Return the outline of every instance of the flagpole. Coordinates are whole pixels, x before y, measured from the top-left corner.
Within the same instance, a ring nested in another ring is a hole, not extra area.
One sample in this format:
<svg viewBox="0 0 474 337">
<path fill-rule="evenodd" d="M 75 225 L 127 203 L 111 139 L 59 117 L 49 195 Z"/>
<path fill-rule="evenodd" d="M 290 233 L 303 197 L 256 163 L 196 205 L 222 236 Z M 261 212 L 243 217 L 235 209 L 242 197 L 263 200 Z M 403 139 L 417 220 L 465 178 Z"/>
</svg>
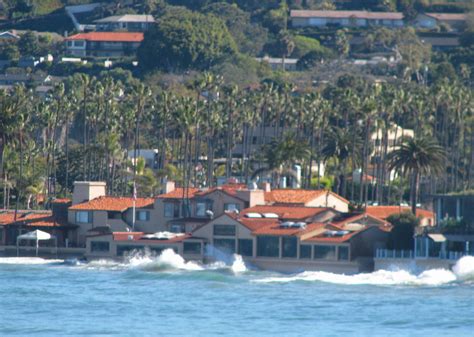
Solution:
<svg viewBox="0 0 474 337">
<path fill-rule="evenodd" d="M 133 184 L 133 205 L 132 222 L 132 231 L 136 230 L 135 229 L 136 215 L 136 201 L 137 195 L 135 181 Z"/>
</svg>

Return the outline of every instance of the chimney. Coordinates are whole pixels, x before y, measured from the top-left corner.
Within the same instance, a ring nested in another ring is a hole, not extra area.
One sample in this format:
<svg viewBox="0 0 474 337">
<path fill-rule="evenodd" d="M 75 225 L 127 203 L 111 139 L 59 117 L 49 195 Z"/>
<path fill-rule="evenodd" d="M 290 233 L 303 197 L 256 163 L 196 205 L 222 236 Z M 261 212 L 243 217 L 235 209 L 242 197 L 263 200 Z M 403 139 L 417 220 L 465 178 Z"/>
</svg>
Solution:
<svg viewBox="0 0 474 337">
<path fill-rule="evenodd" d="M 169 193 L 175 190 L 175 182 L 173 181 L 166 181 L 165 185 L 164 194 Z"/>
<path fill-rule="evenodd" d="M 264 192 L 262 189 L 244 189 L 240 190 L 236 190 L 236 196 L 248 202 L 248 207 L 252 207 L 258 205 L 265 205 L 265 201 Z"/>
<path fill-rule="evenodd" d="M 72 205 L 74 205 L 88 201 L 106 195 L 106 182 L 84 182 L 76 181 L 74 183 L 74 187 L 72 201 Z"/>
<path fill-rule="evenodd" d="M 271 184 L 268 182 L 264 182 L 262 185 L 264 192 L 271 192 Z"/>
</svg>

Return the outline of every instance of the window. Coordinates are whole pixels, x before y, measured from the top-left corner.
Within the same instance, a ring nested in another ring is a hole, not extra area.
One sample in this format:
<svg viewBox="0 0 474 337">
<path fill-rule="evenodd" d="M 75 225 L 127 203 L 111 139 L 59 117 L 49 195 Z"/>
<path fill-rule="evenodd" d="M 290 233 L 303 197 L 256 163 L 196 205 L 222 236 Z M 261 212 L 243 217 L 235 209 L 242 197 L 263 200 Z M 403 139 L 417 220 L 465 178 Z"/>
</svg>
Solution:
<svg viewBox="0 0 474 337">
<path fill-rule="evenodd" d="M 224 204 L 224 210 L 230 212 L 240 211 L 240 206 L 239 204 L 231 203 L 228 203 Z"/>
<path fill-rule="evenodd" d="M 91 244 L 91 252 L 109 252 L 110 248 L 110 246 L 109 242 L 103 241 L 92 241 Z"/>
<path fill-rule="evenodd" d="M 214 239 L 213 242 L 214 247 L 218 250 L 228 254 L 234 254 L 235 252 L 235 240 L 233 239 Z"/>
<path fill-rule="evenodd" d="M 338 249 L 338 260 L 349 260 L 349 247 L 345 246 L 339 246 Z"/>
<path fill-rule="evenodd" d="M 315 245 L 314 248 L 314 258 L 317 259 L 335 259 L 336 255 L 336 248 L 335 246 L 331 246 Z"/>
<path fill-rule="evenodd" d="M 311 252 L 312 248 L 311 245 L 300 245 L 300 259 L 311 259 Z"/>
<path fill-rule="evenodd" d="M 149 211 L 145 211 L 141 210 L 136 212 L 136 219 L 139 221 L 149 221 L 150 219 L 150 213 Z"/>
<path fill-rule="evenodd" d="M 85 43 L 85 41 L 75 41 L 74 44 L 75 47 L 84 47 Z"/>
<path fill-rule="evenodd" d="M 107 214 L 108 219 L 122 219 L 122 215 L 121 212 L 112 211 L 108 211 Z"/>
<path fill-rule="evenodd" d="M 86 211 L 78 211 L 80 212 L 76 212 L 76 223 L 91 223 L 92 221 L 92 212 Z"/>
<path fill-rule="evenodd" d="M 279 237 L 265 236 L 258 236 L 257 239 L 257 256 L 266 257 L 279 257 Z"/>
<path fill-rule="evenodd" d="M 213 234 L 216 236 L 235 236 L 236 234 L 236 230 L 235 225 L 214 225 L 213 230 Z"/>
<path fill-rule="evenodd" d="M 282 240 L 282 257 L 287 258 L 296 258 L 297 256 L 297 238 L 295 237 L 283 237 Z"/>
<path fill-rule="evenodd" d="M 199 242 L 184 242 L 183 245 L 183 250 L 184 254 L 201 254 L 201 243 Z"/>
<path fill-rule="evenodd" d="M 144 246 L 140 245 L 117 245 L 117 256 L 123 256 L 128 254 L 134 251 L 144 250 Z"/>
<path fill-rule="evenodd" d="M 67 45 L 68 47 L 72 47 L 73 45 L 73 41 L 67 41 Z"/>
<path fill-rule="evenodd" d="M 164 213 L 165 217 L 170 218 L 175 218 L 179 217 L 179 204 L 177 203 L 165 203 L 164 206 Z"/>
<path fill-rule="evenodd" d="M 207 208 L 206 206 L 207 206 L 205 202 L 199 202 L 197 203 L 196 204 L 196 216 L 198 217 L 202 217 L 206 216 L 206 212 Z"/>
<path fill-rule="evenodd" d="M 185 228 L 183 224 L 171 224 L 170 227 L 170 232 L 175 233 L 183 233 L 185 232 Z"/>
<path fill-rule="evenodd" d="M 239 254 L 243 256 L 253 256 L 253 240 L 251 239 L 239 239 L 238 242 L 238 254 Z"/>
</svg>

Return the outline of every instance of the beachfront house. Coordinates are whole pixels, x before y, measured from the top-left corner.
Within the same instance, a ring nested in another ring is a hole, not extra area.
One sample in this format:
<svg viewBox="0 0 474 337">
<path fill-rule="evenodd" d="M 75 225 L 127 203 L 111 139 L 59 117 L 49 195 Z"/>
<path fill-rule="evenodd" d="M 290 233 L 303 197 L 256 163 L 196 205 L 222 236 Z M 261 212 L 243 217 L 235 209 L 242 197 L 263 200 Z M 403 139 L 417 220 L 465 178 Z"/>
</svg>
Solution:
<svg viewBox="0 0 474 337">
<path fill-rule="evenodd" d="M 467 20 L 467 14 L 463 13 L 421 13 L 417 15 L 415 21 L 415 25 L 421 28 L 425 28 L 432 29 L 437 27 L 443 24 L 455 30 L 464 30 Z"/>
<path fill-rule="evenodd" d="M 81 33 L 70 36 L 65 39 L 66 54 L 69 56 L 80 57 L 96 57 L 113 58 L 133 55 L 140 45 L 143 40 L 144 36 L 142 32 L 90 32 L 86 33 Z"/>
<path fill-rule="evenodd" d="M 291 25 L 296 28 L 305 27 L 326 27 L 330 26 L 351 27 L 385 26 L 385 27 L 398 28 L 404 26 L 404 17 L 403 13 L 397 12 L 380 12 L 358 11 L 321 10 L 292 10 L 290 13 Z"/>
<path fill-rule="evenodd" d="M 96 25 L 96 31 L 100 31 L 109 32 L 116 31 L 139 32 L 143 32 L 148 30 L 155 22 L 155 20 L 152 15 L 146 15 L 126 14 L 124 15 L 111 16 L 93 21 Z"/>
</svg>

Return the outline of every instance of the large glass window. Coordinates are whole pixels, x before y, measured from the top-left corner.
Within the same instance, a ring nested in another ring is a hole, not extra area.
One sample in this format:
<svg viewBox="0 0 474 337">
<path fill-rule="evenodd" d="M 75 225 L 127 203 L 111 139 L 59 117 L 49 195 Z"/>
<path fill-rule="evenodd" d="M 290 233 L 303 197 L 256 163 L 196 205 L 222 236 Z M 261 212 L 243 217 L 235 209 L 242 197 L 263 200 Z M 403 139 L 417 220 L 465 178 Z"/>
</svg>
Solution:
<svg viewBox="0 0 474 337">
<path fill-rule="evenodd" d="M 92 241 L 91 244 L 91 252 L 109 252 L 110 248 L 110 246 L 109 242 L 103 241 Z"/>
<path fill-rule="evenodd" d="M 91 223 L 92 221 L 92 213 L 88 211 L 79 211 L 77 212 L 76 213 L 76 223 Z"/>
<path fill-rule="evenodd" d="M 339 246 L 338 249 L 338 260 L 349 260 L 349 247 L 345 246 Z"/>
<path fill-rule="evenodd" d="M 206 209 L 207 211 L 206 203 L 204 202 L 197 202 L 196 205 L 196 216 L 198 217 L 202 217 L 206 216 Z"/>
<path fill-rule="evenodd" d="M 224 205 L 224 210 L 230 212 L 240 211 L 240 205 L 235 203 L 227 203 L 225 204 Z"/>
<path fill-rule="evenodd" d="M 317 259 L 335 259 L 336 257 L 336 248 L 335 246 L 315 245 L 314 248 L 314 258 Z"/>
<path fill-rule="evenodd" d="M 287 258 L 296 258 L 297 256 L 297 238 L 295 237 L 283 237 L 282 240 L 282 257 Z"/>
<path fill-rule="evenodd" d="M 311 259 L 311 249 L 312 251 L 311 245 L 300 245 L 300 258 L 303 259 Z"/>
<path fill-rule="evenodd" d="M 139 221 L 149 221 L 150 219 L 150 212 L 148 211 L 141 210 L 136 212 L 136 219 Z"/>
<path fill-rule="evenodd" d="M 165 217 L 170 218 L 175 218 L 179 217 L 179 205 L 176 203 L 165 203 L 164 206 L 164 213 Z"/>
<path fill-rule="evenodd" d="M 243 256 L 253 256 L 253 240 L 251 239 L 239 239 L 238 242 L 238 254 L 239 254 Z"/>
<path fill-rule="evenodd" d="M 213 228 L 213 234 L 216 236 L 235 236 L 236 234 L 236 230 L 235 225 L 220 225 L 216 224 Z"/>
<path fill-rule="evenodd" d="M 279 237 L 267 236 L 258 236 L 257 239 L 257 256 L 266 257 L 279 257 Z"/>
<path fill-rule="evenodd" d="M 218 250 L 228 254 L 234 254 L 235 252 L 235 240 L 233 239 L 214 239 L 213 242 L 214 247 Z"/>
<path fill-rule="evenodd" d="M 183 245 L 183 250 L 184 254 L 201 254 L 201 243 L 199 242 L 184 242 Z"/>
<path fill-rule="evenodd" d="M 108 219 L 122 219 L 122 213 L 117 211 L 108 211 L 107 214 Z"/>
<path fill-rule="evenodd" d="M 144 246 L 140 245 L 117 245 L 117 256 L 122 256 L 130 253 L 135 251 L 144 250 Z"/>
</svg>

